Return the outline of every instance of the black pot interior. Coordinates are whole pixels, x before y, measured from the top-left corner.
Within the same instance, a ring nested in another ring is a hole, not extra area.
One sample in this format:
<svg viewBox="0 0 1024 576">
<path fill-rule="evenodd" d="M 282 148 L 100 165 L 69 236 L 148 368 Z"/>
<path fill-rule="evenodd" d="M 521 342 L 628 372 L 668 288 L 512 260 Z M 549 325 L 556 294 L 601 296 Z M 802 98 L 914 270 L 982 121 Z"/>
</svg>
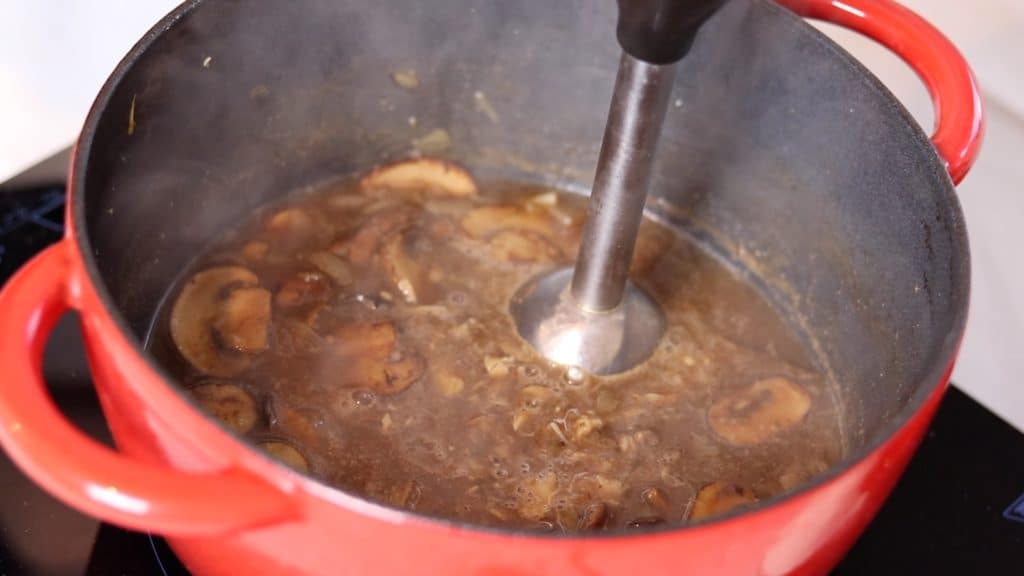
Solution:
<svg viewBox="0 0 1024 576">
<path fill-rule="evenodd" d="M 487 2 L 482 0 L 359 2 L 348 0 L 255 1 L 209 0 L 184 6 L 140 43 L 104 90 L 86 125 L 75 172 L 75 219 L 84 248 L 95 263 L 94 279 L 140 343 L 167 288 L 203 245 L 262 204 L 297 187 L 330 177 L 361 172 L 382 161 L 409 155 L 412 140 L 443 127 L 453 142 L 444 155 L 469 167 L 480 177 L 528 178 L 586 191 L 592 176 L 618 58 L 614 34 L 615 4 L 588 0 Z M 951 183 L 926 137 L 892 96 L 850 56 L 787 11 L 765 0 L 733 0 L 705 26 L 679 72 L 661 146 L 650 211 L 683 228 L 756 281 L 776 304 L 785 309 L 811 344 L 838 393 L 849 454 L 855 455 L 885 437 L 932 389 L 951 358 L 963 328 L 968 288 L 968 255 L 961 213 Z M 422 82 L 412 93 L 396 87 L 389 73 L 412 68 Z M 476 93 L 484 94 L 496 114 L 493 118 L 479 109 Z"/>
</svg>

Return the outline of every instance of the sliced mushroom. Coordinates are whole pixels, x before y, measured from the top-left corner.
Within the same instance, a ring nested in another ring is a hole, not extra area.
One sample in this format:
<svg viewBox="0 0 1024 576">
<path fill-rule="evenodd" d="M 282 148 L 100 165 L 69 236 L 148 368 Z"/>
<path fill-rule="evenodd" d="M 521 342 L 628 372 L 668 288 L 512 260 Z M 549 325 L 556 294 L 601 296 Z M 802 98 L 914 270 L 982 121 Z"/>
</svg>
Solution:
<svg viewBox="0 0 1024 576">
<path fill-rule="evenodd" d="M 574 481 L 574 489 L 577 493 L 584 494 L 592 498 L 599 499 L 604 502 L 611 505 L 617 505 L 621 503 L 625 488 L 621 480 L 608 477 L 601 474 L 587 474 L 589 475 L 577 477 Z"/>
<path fill-rule="evenodd" d="M 668 500 L 663 491 L 656 487 L 651 487 L 644 490 L 641 494 L 641 500 L 650 507 L 655 510 L 661 512 L 668 510 L 669 506 Z"/>
<path fill-rule="evenodd" d="M 386 270 L 395 286 L 402 295 L 406 302 L 416 304 L 423 296 L 425 281 L 423 270 L 409 255 L 405 247 L 405 239 L 403 234 L 396 233 L 385 243 L 381 253 L 381 264 Z"/>
<path fill-rule="evenodd" d="M 756 503 L 758 500 L 751 490 L 731 483 L 718 481 L 702 487 L 696 496 L 689 516 L 689 520 L 700 520 L 720 515 L 735 508 Z"/>
<path fill-rule="evenodd" d="M 395 394 L 402 391 L 422 377 L 426 367 L 424 361 L 418 355 L 401 353 L 398 349 L 396 333 L 393 325 L 388 323 L 347 325 L 340 327 L 331 339 L 337 357 L 342 363 L 337 382 L 342 387 L 362 386 L 384 395 Z"/>
<path fill-rule="evenodd" d="M 308 261 L 329 277 L 339 286 L 347 286 L 352 283 L 353 279 L 352 271 L 344 261 L 333 253 L 325 251 L 313 252 L 307 257 Z"/>
<path fill-rule="evenodd" d="M 461 221 L 461 226 L 464 232 L 473 239 L 486 241 L 490 252 L 498 259 L 508 262 L 547 262 L 557 259 L 562 253 L 555 241 L 558 235 L 558 223 L 542 208 L 531 210 L 520 206 L 508 205 L 491 205 L 478 208 L 468 213 Z"/>
<path fill-rule="evenodd" d="M 267 420 L 272 430 L 276 430 L 308 447 L 317 446 L 322 442 L 322 438 L 313 423 L 313 419 L 302 412 L 286 404 L 278 398 L 271 398 L 266 403 Z"/>
<path fill-rule="evenodd" d="M 264 227 L 267 232 L 272 243 L 286 249 L 304 243 L 316 232 L 316 226 L 313 217 L 305 211 L 299 208 L 292 207 L 281 210 L 268 218 L 265 223 Z"/>
<path fill-rule="evenodd" d="M 476 239 L 487 239 L 499 232 L 505 230 L 515 230 L 529 232 L 548 239 L 555 235 L 555 223 L 543 210 L 528 210 L 520 206 L 506 205 L 489 205 L 472 210 L 461 221 L 462 229 L 470 236 Z"/>
<path fill-rule="evenodd" d="M 769 440 L 781 432 L 799 423 L 810 409 L 811 400 L 808 394 L 799 386 L 784 378 L 778 377 L 757 381 L 747 388 L 723 397 L 712 405 L 708 413 L 708 422 L 716 434 L 732 444 L 740 446 L 754 445 Z"/>
<path fill-rule="evenodd" d="M 252 350 L 265 348 L 265 332 L 259 336 L 269 318 L 269 309 L 264 307 L 264 299 L 268 296 L 259 292 L 247 291 L 236 297 L 231 296 L 233 290 L 253 288 L 258 284 L 258 277 L 246 268 L 234 266 L 225 266 L 203 270 L 189 279 L 178 296 L 171 313 L 170 328 L 172 339 L 183 357 L 198 370 L 214 376 L 227 377 L 236 375 L 249 366 L 250 358 L 248 354 L 223 349 L 218 343 L 218 339 L 241 350 Z M 259 316 L 251 320 L 244 315 L 247 310 Z M 230 309 L 222 315 L 226 302 Z"/>
<path fill-rule="evenodd" d="M 369 386 L 381 394 L 392 395 L 401 392 L 420 379 L 424 373 L 426 366 L 424 361 L 417 355 L 407 355 L 399 360 L 389 361 L 369 367 L 363 371 L 367 378 L 366 381 Z"/>
<path fill-rule="evenodd" d="M 302 272 L 285 280 L 275 295 L 274 301 L 277 306 L 288 309 L 319 303 L 326 301 L 330 291 L 330 287 L 327 278 L 318 272 Z"/>
<path fill-rule="evenodd" d="M 268 231 L 290 233 L 302 233 L 309 229 L 312 225 L 312 219 L 306 212 L 299 208 L 286 208 L 276 213 L 266 220 L 265 227 Z"/>
<path fill-rule="evenodd" d="M 568 426 L 571 440 L 577 443 L 581 442 L 592 434 L 601 430 L 604 426 L 603 420 L 591 412 L 586 412 L 571 420 Z"/>
<path fill-rule="evenodd" d="M 478 192 L 476 183 L 466 170 L 451 163 L 436 159 L 424 158 L 404 161 L 376 168 L 361 180 L 360 187 L 366 194 L 379 195 L 390 191 L 402 193 L 425 193 L 433 196 L 448 197 L 467 197 L 476 196 Z"/>
<path fill-rule="evenodd" d="M 360 266 L 368 264 L 373 256 L 379 249 L 383 242 L 393 234 L 409 224 L 414 213 L 407 209 L 393 209 L 377 213 L 370 217 L 349 240 L 332 247 L 332 251 L 347 257 L 350 262 Z"/>
<path fill-rule="evenodd" d="M 397 334 L 393 324 L 388 322 L 352 324 L 339 326 L 330 339 L 334 345 L 334 350 L 336 354 L 349 357 L 358 357 L 387 358 L 395 347 L 397 339 Z"/>
<path fill-rule="evenodd" d="M 528 232 L 508 230 L 497 232 L 488 242 L 488 246 L 492 254 L 501 261 L 510 262 L 550 262 L 556 260 L 559 255 L 559 250 L 544 238 Z"/>
<path fill-rule="evenodd" d="M 298 472 L 305 474 L 309 472 L 309 466 L 306 459 L 296 448 L 285 442 L 284 441 L 264 441 L 258 446 L 276 460 Z"/>
<path fill-rule="evenodd" d="M 269 246 L 266 242 L 258 241 L 254 241 L 246 243 L 242 250 L 242 255 L 245 260 L 252 262 L 258 262 L 263 260 L 266 256 L 269 250 Z"/>
<path fill-rule="evenodd" d="M 259 415 L 256 403 L 250 395 L 238 385 L 224 383 L 209 383 L 194 388 L 190 391 L 199 404 L 208 412 L 232 430 L 240 434 L 246 434 L 256 426 Z"/>
<path fill-rule="evenodd" d="M 460 377 L 445 368 L 435 365 L 430 371 L 431 375 L 431 379 L 436 390 L 446 397 L 453 397 L 462 392 L 465 387 L 465 381 Z"/>
<path fill-rule="evenodd" d="M 256 287 L 243 287 L 231 291 L 225 299 L 213 326 L 222 343 L 227 347 L 233 350 L 250 354 L 261 352 L 268 348 L 268 331 L 271 315 L 271 296 L 269 291 Z"/>
<path fill-rule="evenodd" d="M 609 517 L 608 508 L 606 504 L 598 502 L 589 504 L 579 512 L 576 529 L 582 531 L 593 531 L 603 529 Z"/>
</svg>

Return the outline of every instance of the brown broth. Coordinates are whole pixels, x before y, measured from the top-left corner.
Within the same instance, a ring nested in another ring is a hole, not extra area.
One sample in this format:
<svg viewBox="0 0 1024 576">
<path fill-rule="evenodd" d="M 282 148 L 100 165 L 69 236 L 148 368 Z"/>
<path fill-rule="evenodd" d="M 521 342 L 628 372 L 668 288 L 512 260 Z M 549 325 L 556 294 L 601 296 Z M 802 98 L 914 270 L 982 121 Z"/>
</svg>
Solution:
<svg viewBox="0 0 1024 576">
<path fill-rule="evenodd" d="M 842 453 L 836 406 L 823 377 L 784 319 L 754 288 L 681 235 L 649 220 L 643 224 L 632 277 L 662 304 L 669 324 L 663 341 L 648 361 L 625 374 L 597 377 L 548 363 L 518 337 L 507 313 L 510 299 L 520 285 L 540 272 L 572 263 L 586 206 L 581 198 L 530 185 L 488 184 L 476 198 L 439 198 L 427 193 L 380 195 L 362 194 L 357 183 L 333 183 L 267 209 L 230 232 L 197 259 L 160 312 L 149 343 L 153 354 L 206 406 L 242 434 L 269 448 L 277 457 L 325 483 L 377 501 L 431 515 L 478 524 L 546 531 L 629 529 L 690 521 L 789 490 L 836 463 Z M 176 346 L 170 330 L 173 303 L 194 273 L 224 266 L 241 266 L 255 274 L 255 283 L 237 279 L 214 294 L 220 308 L 239 285 L 249 285 L 253 302 L 272 295 L 266 351 L 238 352 L 238 346 L 262 346 L 251 334 L 226 338 L 224 324 L 203 325 L 218 357 L 233 367 L 216 377 L 196 368 Z M 777 378 L 799 392 L 785 400 L 797 404 L 776 413 L 756 412 L 774 399 L 771 386 L 749 387 Z M 485 206 L 508 206 L 480 221 L 487 232 L 467 232 L 467 213 Z M 708 411 L 716 404 L 733 419 L 713 429 Z M 730 396 L 749 388 L 748 402 Z"/>
</svg>

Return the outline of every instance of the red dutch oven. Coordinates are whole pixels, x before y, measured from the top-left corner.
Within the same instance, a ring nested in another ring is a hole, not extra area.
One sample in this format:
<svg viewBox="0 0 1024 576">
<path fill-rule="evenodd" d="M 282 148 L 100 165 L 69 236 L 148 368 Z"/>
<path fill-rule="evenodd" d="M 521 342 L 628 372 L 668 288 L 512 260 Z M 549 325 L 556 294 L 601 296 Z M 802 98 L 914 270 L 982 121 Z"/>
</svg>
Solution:
<svg viewBox="0 0 1024 576">
<path fill-rule="evenodd" d="M 984 131 L 981 99 L 970 69 L 950 42 L 922 19 L 889 0 L 730 0 L 706 25 L 680 67 L 648 208 L 746 272 L 803 332 L 836 388 L 848 456 L 820 479 L 748 511 L 700 523 L 631 535 L 559 537 L 477 528 L 388 508 L 323 485 L 281 467 L 201 413 L 142 347 L 160 300 L 193 255 L 225 228 L 276 196 L 328 176 L 361 172 L 384 160 L 409 154 L 409 142 L 442 127 L 451 139 L 442 154 L 469 166 L 480 178 L 526 178 L 584 190 L 593 170 L 617 61 L 614 3 L 454 0 L 415 2 L 190 0 L 166 17 L 134 47 L 101 91 L 78 141 L 69 183 L 66 238 L 28 263 L 0 292 L 0 443 L 26 474 L 68 505 L 111 523 L 164 535 L 189 569 L 204 574 L 806 574 L 826 572 L 842 558 L 890 492 L 931 420 L 947 385 L 965 322 L 970 280 L 966 234 L 953 185 L 968 173 Z M 117 449 L 100 445 L 72 426 L 53 406 L 42 378 L 41 356 L 51 328 L 70 309 L 79 313 L 93 379 Z M 936 106 L 937 129 L 930 140 L 876 78 L 799 16 L 830 21 L 870 36 L 900 55 L 926 82 Z M 421 85 L 411 92 L 392 85 L 391 71 L 417 69 Z M 494 115 L 473 106 L 484 93 Z"/>
</svg>

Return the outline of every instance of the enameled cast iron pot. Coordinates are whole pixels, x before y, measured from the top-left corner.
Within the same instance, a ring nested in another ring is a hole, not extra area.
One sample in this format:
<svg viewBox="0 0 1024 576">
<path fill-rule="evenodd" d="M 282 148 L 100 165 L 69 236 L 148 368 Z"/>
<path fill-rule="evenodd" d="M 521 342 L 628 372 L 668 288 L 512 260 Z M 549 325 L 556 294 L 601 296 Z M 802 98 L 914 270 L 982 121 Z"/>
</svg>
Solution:
<svg viewBox="0 0 1024 576">
<path fill-rule="evenodd" d="M 591 0 L 295 1 L 192 0 L 158 23 L 118 66 L 90 112 L 73 159 L 66 238 L 27 264 L 0 294 L 0 443 L 28 475 L 67 504 L 111 523 L 162 534 L 195 573 L 466 574 L 745 574 L 822 573 L 838 562 L 878 509 L 908 461 L 942 397 L 965 324 L 969 278 L 967 241 L 953 185 L 965 175 L 977 152 L 983 125 L 980 99 L 970 71 L 953 46 L 923 20 L 888 0 L 785 0 L 788 9 L 763 0 L 732 0 L 706 24 L 679 71 L 648 208 L 751 276 L 807 337 L 836 386 L 849 457 L 814 483 L 749 511 L 698 524 L 634 535 L 584 538 L 525 535 L 456 525 L 372 504 L 290 472 L 206 418 L 141 346 L 161 296 L 201 246 L 259 205 L 287 191 L 329 176 L 360 172 L 385 159 L 408 155 L 410 140 L 443 127 L 453 143 L 443 154 L 470 167 L 478 176 L 526 178 L 586 190 L 592 174 L 618 59 L 613 36 L 616 4 Z M 55 321 L 70 309 L 79 312 L 91 369 L 117 451 L 90 440 L 57 412 L 41 378 L 41 352 Z M 930 141 L 876 78 L 797 16 L 826 19 L 865 33 L 901 55 L 926 82 L 937 105 L 937 131 Z M 411 92 L 395 87 L 388 75 L 398 69 L 416 69 L 422 84 Z"/>
</svg>

